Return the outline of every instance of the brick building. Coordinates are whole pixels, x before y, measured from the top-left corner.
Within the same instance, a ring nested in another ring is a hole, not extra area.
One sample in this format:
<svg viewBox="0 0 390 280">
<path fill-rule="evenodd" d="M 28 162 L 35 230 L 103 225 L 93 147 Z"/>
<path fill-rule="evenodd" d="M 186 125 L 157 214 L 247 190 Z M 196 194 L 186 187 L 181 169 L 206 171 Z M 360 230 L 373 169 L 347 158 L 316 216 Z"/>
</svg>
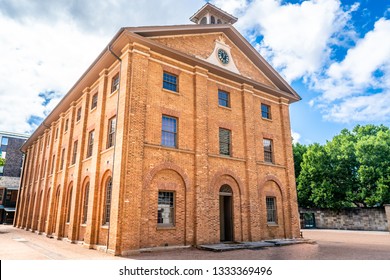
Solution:
<svg viewBox="0 0 390 280">
<path fill-rule="evenodd" d="M 0 167 L 0 224 L 4 223 L 11 224 L 13 223 L 14 216 L 17 197 L 20 182 L 20 178 L 23 159 L 23 153 L 19 150 L 28 137 L 27 135 L 5 132 L 0 131 L 0 158 L 5 159 L 5 164 Z"/>
<path fill-rule="evenodd" d="M 207 4 L 190 18 L 195 24 L 186 25 L 121 28 L 105 49 L 23 146 L 26 156 L 21 196 L 18 202 L 16 226 L 73 242 L 81 242 L 88 248 L 105 247 L 111 253 L 124 255 L 141 248 L 178 245 L 195 245 L 225 241 L 250 241 L 274 238 L 299 238 L 299 219 L 296 195 L 289 114 L 289 104 L 301 98 L 238 32 L 232 25 L 237 19 L 212 5 Z"/>
</svg>

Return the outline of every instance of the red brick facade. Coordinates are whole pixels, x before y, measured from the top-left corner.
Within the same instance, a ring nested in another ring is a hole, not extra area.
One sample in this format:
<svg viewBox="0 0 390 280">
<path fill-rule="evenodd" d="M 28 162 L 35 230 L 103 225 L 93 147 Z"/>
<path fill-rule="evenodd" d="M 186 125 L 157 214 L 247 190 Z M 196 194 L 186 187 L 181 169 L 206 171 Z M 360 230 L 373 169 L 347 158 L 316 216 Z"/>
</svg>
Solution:
<svg viewBox="0 0 390 280">
<path fill-rule="evenodd" d="M 221 242 L 222 232 L 232 241 L 252 241 L 273 238 L 299 238 L 299 222 L 293 165 L 289 111 L 289 103 L 299 100 L 299 96 L 260 57 L 244 40 L 232 26 L 202 27 L 192 25 L 167 28 L 135 29 L 121 29 L 109 46 L 120 58 L 120 62 L 108 50 L 103 52 L 58 106 L 48 117 L 23 147 L 26 154 L 15 226 L 74 242 L 82 242 L 89 248 L 106 247 L 112 253 L 125 255 L 141 248 L 180 245 L 195 245 Z M 204 60 L 214 51 L 214 42 L 222 37 L 231 48 L 231 55 L 241 75 L 225 70 L 223 66 L 213 65 Z M 157 224 L 159 192 L 170 192 L 174 195 L 173 222 L 169 227 Z M 175 148 L 161 145 L 163 114 L 177 119 L 177 144 Z M 231 156 L 220 155 L 219 127 L 231 130 Z M 267 222 L 266 196 L 275 198 L 277 218 L 275 222 Z M 163 88 L 163 72 L 177 76 L 177 93 Z M 264 162 L 263 138 L 272 139 L 272 163 Z M 114 116 L 116 121 L 115 145 L 109 147 L 109 125 Z M 218 89 L 229 93 L 230 107 L 219 106 Z M 262 118 L 261 103 L 270 105 L 272 116 L 271 120 Z M 112 80 L 118 73 L 120 78 L 119 87 L 112 92 Z M 91 109 L 92 96 L 98 93 L 97 107 Z M 231 193 L 220 193 L 221 186 L 230 186 Z M 93 147 L 89 147 L 90 131 L 94 131 Z M 109 223 L 104 223 L 107 216 L 107 197 L 109 197 Z M 77 111 L 81 107 L 81 118 L 77 121 Z M 87 157 L 88 148 L 92 148 L 92 156 Z"/>
</svg>

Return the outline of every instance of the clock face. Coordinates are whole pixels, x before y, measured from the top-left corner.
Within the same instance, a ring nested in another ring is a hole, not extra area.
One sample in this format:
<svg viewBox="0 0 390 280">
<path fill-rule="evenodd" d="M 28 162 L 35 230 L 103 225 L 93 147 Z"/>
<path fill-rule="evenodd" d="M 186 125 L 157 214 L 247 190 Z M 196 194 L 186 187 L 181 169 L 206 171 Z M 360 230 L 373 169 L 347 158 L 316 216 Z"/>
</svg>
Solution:
<svg viewBox="0 0 390 280">
<path fill-rule="evenodd" d="M 218 54 L 217 52 L 219 60 L 224 64 L 228 64 L 229 62 L 229 56 L 226 51 L 222 49 L 218 49 Z"/>
</svg>

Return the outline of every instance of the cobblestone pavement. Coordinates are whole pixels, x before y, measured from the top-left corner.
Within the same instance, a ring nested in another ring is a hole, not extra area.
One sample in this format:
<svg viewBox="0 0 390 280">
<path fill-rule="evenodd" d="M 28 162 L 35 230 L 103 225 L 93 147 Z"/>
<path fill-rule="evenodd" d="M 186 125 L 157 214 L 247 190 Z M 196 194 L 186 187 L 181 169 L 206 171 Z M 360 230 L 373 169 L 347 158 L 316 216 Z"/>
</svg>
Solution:
<svg viewBox="0 0 390 280">
<path fill-rule="evenodd" d="M 246 249 L 223 252 L 213 252 L 192 248 L 145 252 L 127 257 L 127 259 L 158 260 L 175 260 L 179 259 L 188 260 L 238 260 L 242 259 L 251 260 L 261 259 L 276 260 L 335 260 L 339 259 L 350 260 L 361 259 L 366 260 L 390 260 L 390 232 L 384 232 L 322 230 L 302 230 L 304 238 L 314 241 L 310 243 L 264 248 L 253 250 Z M 0 225 L 0 260 L 36 260 L 55 259 L 59 260 L 72 259 L 85 259 L 89 260 L 100 259 L 125 259 L 95 250 L 88 250 L 80 245 L 48 238 L 44 236 L 7 225 Z"/>
</svg>

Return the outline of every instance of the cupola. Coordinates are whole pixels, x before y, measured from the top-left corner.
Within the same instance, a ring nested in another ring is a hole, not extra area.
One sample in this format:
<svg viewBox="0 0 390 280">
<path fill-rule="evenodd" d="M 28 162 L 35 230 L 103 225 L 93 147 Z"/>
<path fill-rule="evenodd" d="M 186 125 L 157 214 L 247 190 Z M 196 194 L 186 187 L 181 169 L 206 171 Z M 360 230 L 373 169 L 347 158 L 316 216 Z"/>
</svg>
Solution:
<svg viewBox="0 0 390 280">
<path fill-rule="evenodd" d="M 207 3 L 202 7 L 189 19 L 193 22 L 197 24 L 234 24 L 238 19 L 228 13 L 209 3 Z"/>
</svg>

